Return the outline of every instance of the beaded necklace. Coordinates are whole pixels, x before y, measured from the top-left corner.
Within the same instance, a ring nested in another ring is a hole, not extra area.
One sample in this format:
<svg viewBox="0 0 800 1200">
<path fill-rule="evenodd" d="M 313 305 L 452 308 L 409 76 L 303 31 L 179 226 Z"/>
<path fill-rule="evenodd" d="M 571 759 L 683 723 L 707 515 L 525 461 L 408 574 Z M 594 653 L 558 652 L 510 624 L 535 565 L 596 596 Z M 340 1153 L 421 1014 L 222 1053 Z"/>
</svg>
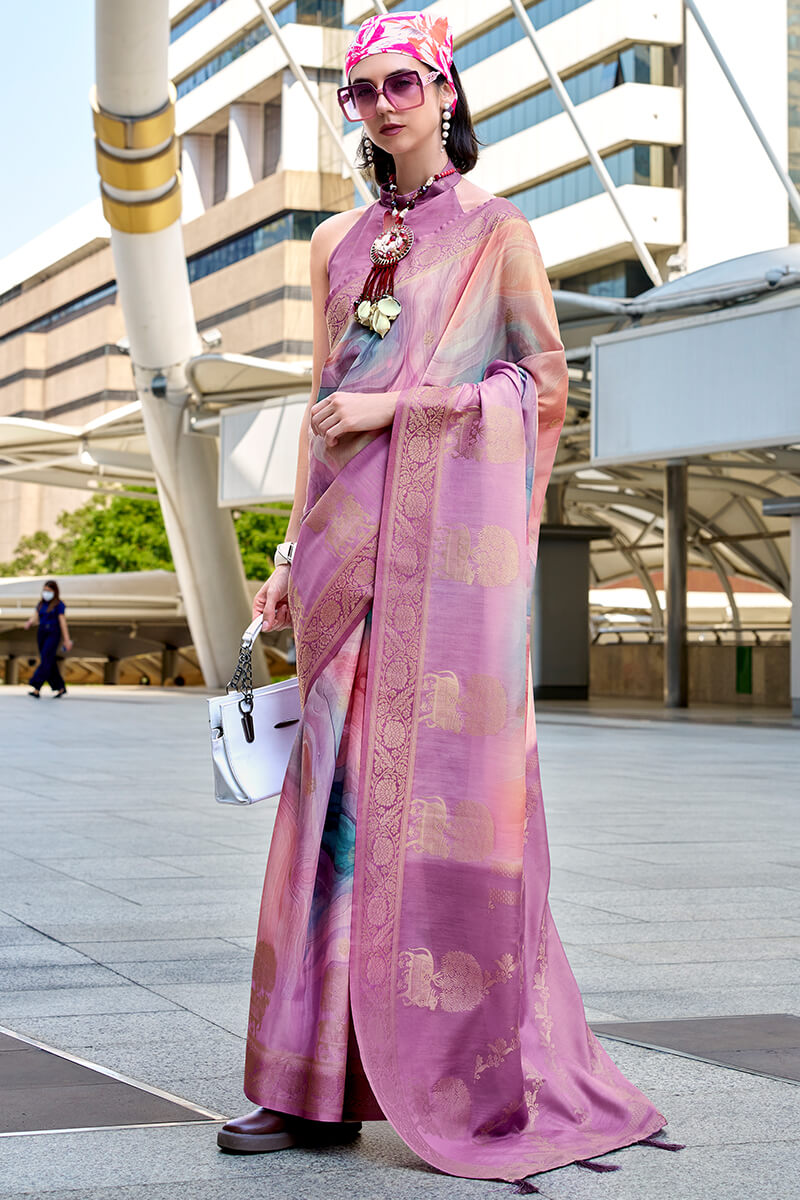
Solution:
<svg viewBox="0 0 800 1200">
<path fill-rule="evenodd" d="M 413 193 L 403 209 L 398 211 L 396 198 L 397 190 L 396 176 L 390 174 L 387 187 L 392 197 L 391 213 L 394 225 L 375 238 L 370 249 L 370 257 L 373 265 L 366 279 L 360 296 L 353 302 L 356 319 L 363 325 L 375 331 L 383 338 L 402 309 L 393 292 L 395 270 L 398 262 L 409 252 L 414 240 L 413 230 L 405 225 L 404 218 L 415 206 L 417 199 L 424 195 L 434 182 L 455 172 L 457 168 L 451 167 L 430 177 Z"/>
</svg>

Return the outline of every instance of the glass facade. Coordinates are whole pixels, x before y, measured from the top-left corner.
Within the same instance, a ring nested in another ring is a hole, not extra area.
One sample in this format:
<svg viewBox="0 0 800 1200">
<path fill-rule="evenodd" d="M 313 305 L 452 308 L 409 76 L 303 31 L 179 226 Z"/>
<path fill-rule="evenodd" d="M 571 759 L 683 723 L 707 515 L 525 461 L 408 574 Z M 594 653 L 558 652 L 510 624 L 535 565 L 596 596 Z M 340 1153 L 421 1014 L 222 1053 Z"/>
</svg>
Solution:
<svg viewBox="0 0 800 1200">
<path fill-rule="evenodd" d="M 593 66 L 563 80 L 567 92 L 575 105 L 585 102 L 622 84 L 632 82 L 641 83 L 672 82 L 672 72 L 664 72 L 664 51 L 662 47 L 636 45 L 614 55 Z M 492 144 L 561 113 L 562 107 L 552 88 L 548 87 L 476 123 L 474 128 L 481 144 Z"/>
<path fill-rule="evenodd" d="M 200 279 L 285 240 L 309 241 L 314 230 L 321 221 L 332 214 L 326 211 L 313 211 L 297 210 L 282 214 L 261 225 L 193 255 L 187 261 L 190 282 Z M 55 309 L 39 318 L 0 337 L 0 343 L 22 333 L 44 331 L 79 314 L 92 305 L 116 294 L 117 284 L 113 281 Z"/>
<path fill-rule="evenodd" d="M 790 177 L 800 189 L 800 0 L 787 0 L 788 28 L 788 166 Z M 800 242 L 800 223 L 790 206 L 789 233 L 789 242 Z"/>
<path fill-rule="evenodd" d="M 0 342 L 4 342 L 17 335 L 23 333 L 45 331 L 58 324 L 75 316 L 96 303 L 114 295 L 117 289 L 116 281 L 98 288 L 54 309 L 24 326 L 11 331 L 0 338 Z"/>
<path fill-rule="evenodd" d="M 195 281 L 260 252 L 280 242 L 288 240 L 309 241 L 316 226 L 332 213 L 325 211 L 293 211 L 282 214 L 259 226 L 247 231 L 191 257 L 187 261 L 190 283 Z"/>
<path fill-rule="evenodd" d="M 512 15 L 490 29 L 472 38 L 456 47 L 454 55 L 455 64 L 459 73 L 510 45 L 523 39 L 526 35 L 516 15 Z M 533 24 L 538 29 L 581 7 L 591 0 L 533 0 L 525 5 Z"/>
<path fill-rule="evenodd" d="M 638 295 L 653 286 L 642 264 L 637 260 L 621 262 L 570 277 L 562 278 L 558 285 L 560 289 L 598 296 L 619 299 Z"/>
<path fill-rule="evenodd" d="M 509 198 L 530 221 L 601 193 L 604 188 L 590 163 L 522 190 L 508 194 Z M 669 148 L 638 144 L 602 157 L 613 182 L 619 186 L 630 184 L 657 186 L 673 186 L 672 154 Z"/>
<path fill-rule="evenodd" d="M 177 95 L 179 99 L 226 67 L 270 36 L 267 26 L 261 22 L 232 44 L 176 83 Z M 343 5 L 342 0 L 294 0 L 273 14 L 280 27 L 293 23 L 321 25 L 332 27 L 342 27 Z"/>
<path fill-rule="evenodd" d="M 205 0 L 171 28 L 170 33 L 170 43 L 175 41 L 226 1 L 227 0 Z"/>
</svg>

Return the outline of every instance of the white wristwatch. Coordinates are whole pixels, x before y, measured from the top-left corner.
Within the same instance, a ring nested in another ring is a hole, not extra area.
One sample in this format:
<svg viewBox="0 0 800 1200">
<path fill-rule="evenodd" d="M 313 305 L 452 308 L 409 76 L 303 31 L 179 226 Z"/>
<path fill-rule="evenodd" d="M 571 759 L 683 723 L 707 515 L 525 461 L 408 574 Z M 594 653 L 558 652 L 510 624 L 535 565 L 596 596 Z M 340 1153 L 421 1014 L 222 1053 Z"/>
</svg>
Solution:
<svg viewBox="0 0 800 1200">
<path fill-rule="evenodd" d="M 277 545 L 273 558 L 275 566 L 282 565 L 291 565 L 292 560 L 296 543 L 294 542 L 285 542 Z"/>
</svg>

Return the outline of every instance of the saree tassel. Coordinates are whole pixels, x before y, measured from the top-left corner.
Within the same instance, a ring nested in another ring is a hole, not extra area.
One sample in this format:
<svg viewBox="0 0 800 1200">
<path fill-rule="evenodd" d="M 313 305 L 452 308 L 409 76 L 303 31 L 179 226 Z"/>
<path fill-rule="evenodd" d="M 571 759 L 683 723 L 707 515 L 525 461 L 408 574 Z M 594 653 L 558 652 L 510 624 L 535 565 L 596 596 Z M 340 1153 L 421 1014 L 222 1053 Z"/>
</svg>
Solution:
<svg viewBox="0 0 800 1200">
<path fill-rule="evenodd" d="M 656 1135 L 651 1135 L 635 1144 L 647 1145 L 666 1150 L 673 1151 L 677 1151 L 686 1148 L 684 1144 L 666 1141 L 662 1141 L 656 1140 Z"/>
<path fill-rule="evenodd" d="M 607 1172 L 616 1171 L 622 1169 L 621 1164 L 609 1164 L 591 1161 L 593 1160 L 577 1160 L 574 1165 L 598 1172 Z"/>
<path fill-rule="evenodd" d="M 528 1195 L 529 1194 L 540 1193 L 540 1189 L 523 1178 L 515 1182 L 514 1191 L 518 1194 Z"/>
<path fill-rule="evenodd" d="M 373 266 L 366 280 L 360 296 L 354 303 L 354 308 L 358 322 L 375 331 L 383 338 L 402 308 L 393 295 L 395 263 L 383 265 L 377 264 Z"/>
</svg>

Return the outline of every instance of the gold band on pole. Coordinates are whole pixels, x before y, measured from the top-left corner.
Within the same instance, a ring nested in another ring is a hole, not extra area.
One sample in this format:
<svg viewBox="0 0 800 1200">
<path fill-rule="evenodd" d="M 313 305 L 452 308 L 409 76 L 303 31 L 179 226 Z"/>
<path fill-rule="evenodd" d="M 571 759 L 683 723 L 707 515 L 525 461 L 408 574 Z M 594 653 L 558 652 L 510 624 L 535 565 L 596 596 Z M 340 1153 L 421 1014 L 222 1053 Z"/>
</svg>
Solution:
<svg viewBox="0 0 800 1200">
<path fill-rule="evenodd" d="M 98 173 L 104 182 L 119 190 L 138 191 L 157 188 L 167 183 L 176 173 L 180 165 L 178 139 L 173 137 L 167 146 L 156 154 L 143 158 L 122 158 L 105 151 L 96 139 L 95 146 Z"/>
<path fill-rule="evenodd" d="M 101 142 L 116 149 L 133 150 L 148 149 L 160 145 L 173 136 L 175 128 L 175 105 L 177 93 L 171 81 L 168 85 L 168 98 L 164 106 L 155 112 L 141 117 L 122 117 L 102 109 L 98 102 L 96 85 L 92 87 L 90 94 L 95 134 Z"/>
<path fill-rule="evenodd" d="M 180 218 L 181 210 L 181 175 L 178 170 L 174 185 L 164 194 L 158 198 L 145 201 L 123 201 L 109 197 L 101 182 L 101 193 L 104 216 L 113 229 L 132 234 L 157 232 L 167 227 Z"/>
</svg>

